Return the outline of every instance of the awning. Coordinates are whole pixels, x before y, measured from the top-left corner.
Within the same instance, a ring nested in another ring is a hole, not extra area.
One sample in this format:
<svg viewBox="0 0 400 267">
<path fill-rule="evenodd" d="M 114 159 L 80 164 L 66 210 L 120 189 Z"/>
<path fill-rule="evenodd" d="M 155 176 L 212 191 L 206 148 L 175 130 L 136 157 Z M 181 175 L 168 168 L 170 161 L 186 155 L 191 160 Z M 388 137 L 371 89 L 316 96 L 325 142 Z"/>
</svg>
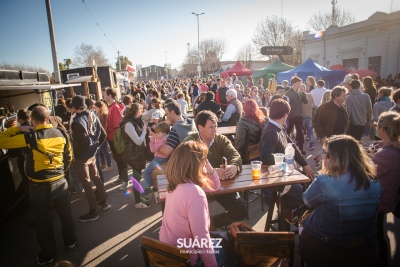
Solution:
<svg viewBox="0 0 400 267">
<path fill-rule="evenodd" d="M 79 83 L 72 83 L 70 84 L 49 84 L 29 85 L 0 85 L 0 90 L 37 90 L 35 89 L 42 90 L 55 90 L 67 87 L 81 86 L 81 84 Z"/>
<path fill-rule="evenodd" d="M 66 82 L 65 83 L 65 84 L 78 83 L 87 82 L 91 82 L 93 78 L 93 76 L 91 75 L 89 76 L 75 76 L 75 77 L 71 79 Z"/>
</svg>

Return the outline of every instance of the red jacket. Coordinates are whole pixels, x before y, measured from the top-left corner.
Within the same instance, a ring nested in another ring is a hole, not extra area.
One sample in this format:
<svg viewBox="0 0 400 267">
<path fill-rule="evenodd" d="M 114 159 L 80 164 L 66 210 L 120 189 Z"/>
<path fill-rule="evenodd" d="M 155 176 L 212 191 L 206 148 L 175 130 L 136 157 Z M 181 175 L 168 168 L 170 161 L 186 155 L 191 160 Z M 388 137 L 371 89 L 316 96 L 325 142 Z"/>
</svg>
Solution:
<svg viewBox="0 0 400 267">
<path fill-rule="evenodd" d="M 106 132 L 107 134 L 107 140 L 112 141 L 115 132 L 120 126 L 120 122 L 122 118 L 122 110 L 124 109 L 124 105 L 117 102 L 113 102 L 109 107 L 109 112 L 107 118 Z"/>
</svg>

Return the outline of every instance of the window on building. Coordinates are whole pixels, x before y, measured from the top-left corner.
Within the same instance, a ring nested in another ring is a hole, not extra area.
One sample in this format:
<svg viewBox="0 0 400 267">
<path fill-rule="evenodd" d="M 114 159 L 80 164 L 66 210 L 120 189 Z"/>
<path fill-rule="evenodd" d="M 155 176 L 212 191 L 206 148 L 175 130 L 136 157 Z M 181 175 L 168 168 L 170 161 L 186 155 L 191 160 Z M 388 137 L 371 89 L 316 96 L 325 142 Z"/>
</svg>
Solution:
<svg viewBox="0 0 400 267">
<path fill-rule="evenodd" d="M 373 57 L 369 57 L 368 60 L 368 69 L 369 69 L 378 73 L 378 74 L 380 73 L 381 65 L 381 56 L 377 56 Z"/>
<path fill-rule="evenodd" d="M 352 59 L 345 59 L 344 58 L 343 63 L 342 65 L 350 70 L 353 70 L 358 69 L 358 58 L 354 58 Z"/>
</svg>

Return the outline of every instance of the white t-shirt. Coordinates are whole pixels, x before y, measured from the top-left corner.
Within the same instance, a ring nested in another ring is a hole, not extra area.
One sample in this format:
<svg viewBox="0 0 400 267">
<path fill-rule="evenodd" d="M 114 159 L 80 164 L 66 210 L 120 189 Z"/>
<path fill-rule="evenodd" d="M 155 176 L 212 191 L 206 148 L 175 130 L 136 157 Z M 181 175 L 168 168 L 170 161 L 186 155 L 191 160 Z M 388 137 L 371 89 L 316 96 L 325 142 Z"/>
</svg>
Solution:
<svg viewBox="0 0 400 267">
<path fill-rule="evenodd" d="M 321 103 L 324 92 L 325 92 L 329 89 L 323 88 L 325 87 L 319 88 L 318 87 L 314 89 L 309 93 L 312 95 L 314 102 L 315 106 L 317 106 L 318 107 Z"/>
</svg>

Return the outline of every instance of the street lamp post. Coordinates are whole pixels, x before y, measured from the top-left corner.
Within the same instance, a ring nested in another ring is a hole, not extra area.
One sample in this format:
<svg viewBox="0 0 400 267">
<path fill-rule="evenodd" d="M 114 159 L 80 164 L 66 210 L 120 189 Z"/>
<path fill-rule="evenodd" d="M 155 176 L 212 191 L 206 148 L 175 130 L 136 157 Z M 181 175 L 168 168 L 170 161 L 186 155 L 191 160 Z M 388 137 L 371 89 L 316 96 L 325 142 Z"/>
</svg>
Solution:
<svg viewBox="0 0 400 267">
<path fill-rule="evenodd" d="M 205 12 L 197 14 L 197 13 L 192 12 L 192 14 L 197 16 L 197 20 L 198 36 L 198 54 L 199 60 L 198 71 L 198 75 L 199 77 L 197 78 L 201 78 L 201 59 L 200 55 L 199 42 L 199 16 L 205 14 Z"/>
</svg>

